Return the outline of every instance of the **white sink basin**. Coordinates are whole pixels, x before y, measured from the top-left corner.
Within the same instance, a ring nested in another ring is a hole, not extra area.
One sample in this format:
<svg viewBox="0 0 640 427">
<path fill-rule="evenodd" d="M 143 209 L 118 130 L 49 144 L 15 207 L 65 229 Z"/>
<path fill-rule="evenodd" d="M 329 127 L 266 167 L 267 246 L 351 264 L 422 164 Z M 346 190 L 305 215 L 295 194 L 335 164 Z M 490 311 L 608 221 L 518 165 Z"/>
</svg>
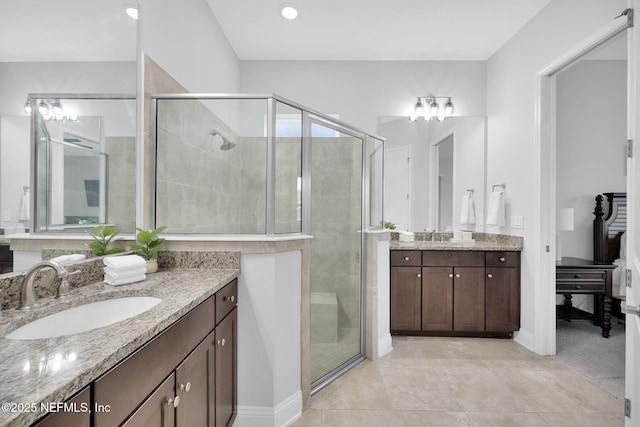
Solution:
<svg viewBox="0 0 640 427">
<path fill-rule="evenodd" d="M 83 332 L 102 327 L 124 320 L 142 313 L 154 307 L 162 301 L 159 297 L 123 297 L 86 304 L 55 313 L 27 324 L 6 335 L 7 339 L 23 340 L 40 339 L 64 336 Z"/>
</svg>

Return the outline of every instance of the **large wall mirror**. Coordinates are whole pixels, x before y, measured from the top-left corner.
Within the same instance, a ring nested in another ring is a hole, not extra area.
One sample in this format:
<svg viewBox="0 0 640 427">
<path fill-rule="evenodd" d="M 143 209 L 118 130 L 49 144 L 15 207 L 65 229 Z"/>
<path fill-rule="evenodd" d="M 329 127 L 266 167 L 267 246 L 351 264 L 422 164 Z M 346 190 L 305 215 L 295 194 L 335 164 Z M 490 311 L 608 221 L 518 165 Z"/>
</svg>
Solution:
<svg viewBox="0 0 640 427">
<path fill-rule="evenodd" d="M 25 1 L 0 3 L 0 39 L 8 41 L 0 45 L 0 158 L 0 228 L 12 230 L 28 227 L 34 222 L 35 209 L 26 210 L 24 204 L 26 191 L 35 186 L 30 171 L 32 125 L 25 106 L 29 94 L 130 94 L 134 96 L 136 92 L 136 21 L 126 15 L 123 2 L 114 0 L 91 2 L 83 0 L 62 0 L 51 2 Z M 69 209 L 90 220 L 102 215 L 108 223 L 109 207 L 116 203 L 109 199 L 109 191 L 117 186 L 105 184 L 108 169 L 107 153 L 98 154 L 86 152 L 85 148 L 73 145 L 63 138 L 51 143 L 68 169 L 73 169 L 72 164 L 82 165 L 95 164 L 96 168 L 84 168 L 102 170 L 102 178 L 87 177 L 81 180 L 83 188 L 66 189 L 64 196 Z M 112 113 L 95 111 L 91 105 L 78 106 L 77 115 L 83 118 L 80 122 L 101 122 L 103 137 L 101 149 L 109 145 L 104 139 L 109 137 L 108 123 L 113 122 Z M 46 129 L 51 134 L 62 132 L 81 134 L 86 130 L 73 129 L 70 121 L 63 124 L 69 128 L 60 132 L 61 120 L 46 120 L 37 127 L 39 133 Z M 97 186 L 99 191 L 88 191 L 104 202 L 100 207 L 93 206 L 96 199 L 87 200 L 87 189 Z M 133 230 L 134 214 L 129 218 L 118 220 L 118 226 Z M 37 231 L 54 231 L 53 223 L 64 224 L 63 220 L 36 227 Z M 34 24 L 52 22 L 45 30 L 34 31 Z M 81 202 L 86 205 L 84 210 L 70 206 Z M 71 173 L 61 174 L 59 168 L 57 176 L 71 176 Z M 63 101 L 70 109 L 73 101 Z M 79 195 L 75 202 L 72 193 Z M 61 211 L 59 203 L 55 211 Z M 97 167 L 101 162 L 107 166 Z"/>
<path fill-rule="evenodd" d="M 35 149 L 35 193 L 34 232 L 85 232 L 98 224 L 109 224 L 130 232 L 135 232 L 135 163 L 136 101 L 134 97 L 113 97 L 79 96 L 57 97 L 49 94 L 30 97 L 30 104 L 36 106 L 32 112 L 32 124 Z M 60 109 L 56 115 L 52 108 Z"/>
<path fill-rule="evenodd" d="M 399 230 L 418 231 L 436 230 L 441 231 L 452 229 L 475 231 L 484 231 L 484 202 L 486 190 L 485 154 L 486 150 L 486 121 L 484 117 L 451 117 L 441 121 L 411 121 L 405 116 L 383 116 L 378 119 L 378 134 L 385 137 L 384 210 L 385 221 L 393 222 Z M 474 219 L 462 211 L 464 197 L 472 197 L 474 209 Z"/>
</svg>

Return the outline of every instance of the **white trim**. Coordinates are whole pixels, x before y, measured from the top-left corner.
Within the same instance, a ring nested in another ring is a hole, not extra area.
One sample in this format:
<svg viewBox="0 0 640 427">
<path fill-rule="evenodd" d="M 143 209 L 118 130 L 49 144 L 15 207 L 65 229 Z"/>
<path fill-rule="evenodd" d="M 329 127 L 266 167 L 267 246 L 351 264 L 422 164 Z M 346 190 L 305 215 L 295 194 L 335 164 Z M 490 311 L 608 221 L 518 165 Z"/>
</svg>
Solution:
<svg viewBox="0 0 640 427">
<path fill-rule="evenodd" d="M 550 284 L 555 283 L 555 240 L 556 180 L 556 145 L 555 74 L 572 65 L 594 49 L 609 41 L 627 28 L 627 19 L 615 19 L 585 39 L 537 73 L 535 93 L 534 144 L 534 169 L 537 174 L 534 181 L 534 198 L 538 207 L 537 215 L 534 215 L 534 247 L 538 252 L 534 259 L 534 310 L 536 317 L 534 326 L 533 349 L 536 353 L 543 355 L 554 355 L 556 351 L 555 287 Z M 523 342 L 529 341 L 529 337 L 521 336 Z M 549 246 L 549 252 L 545 249 Z"/>
<path fill-rule="evenodd" d="M 377 358 L 381 358 L 385 356 L 393 351 L 392 338 L 390 333 L 382 336 L 378 339 L 377 347 Z"/>
<path fill-rule="evenodd" d="M 302 416 L 302 393 L 299 389 L 298 391 L 274 407 L 242 406 L 238 405 L 237 410 L 237 416 L 233 427 L 260 427 L 271 426 L 278 427 L 290 425 Z"/>
</svg>

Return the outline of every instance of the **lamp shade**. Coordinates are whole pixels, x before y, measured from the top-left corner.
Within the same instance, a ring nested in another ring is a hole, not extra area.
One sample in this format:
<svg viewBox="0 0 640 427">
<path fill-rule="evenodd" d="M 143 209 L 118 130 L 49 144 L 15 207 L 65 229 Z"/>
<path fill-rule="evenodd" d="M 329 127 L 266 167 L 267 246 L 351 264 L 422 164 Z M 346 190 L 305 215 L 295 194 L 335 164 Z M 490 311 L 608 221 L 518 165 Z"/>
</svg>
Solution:
<svg viewBox="0 0 640 427">
<path fill-rule="evenodd" d="M 574 231 L 574 208 L 562 208 L 558 210 L 557 219 L 557 227 L 556 225 L 557 230 L 570 231 Z"/>
</svg>

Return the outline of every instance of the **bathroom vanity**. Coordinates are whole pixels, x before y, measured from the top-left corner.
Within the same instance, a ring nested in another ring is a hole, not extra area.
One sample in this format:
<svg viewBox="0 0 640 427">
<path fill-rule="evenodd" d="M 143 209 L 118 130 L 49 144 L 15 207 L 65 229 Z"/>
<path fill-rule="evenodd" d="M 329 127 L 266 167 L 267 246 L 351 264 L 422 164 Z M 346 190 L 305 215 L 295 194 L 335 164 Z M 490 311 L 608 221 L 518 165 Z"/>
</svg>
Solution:
<svg viewBox="0 0 640 427">
<path fill-rule="evenodd" d="M 78 297 L 83 302 L 132 295 L 151 295 L 161 298 L 162 302 L 148 311 L 124 321 L 95 330 L 73 335 L 37 340 L 12 340 L 3 337 L 0 352 L 4 365 L 2 380 L 5 389 L 12 389 L 17 410 L 0 412 L 0 426 L 31 425 L 40 427 L 63 426 L 166 425 L 186 426 L 199 425 L 231 426 L 236 413 L 237 385 L 237 270 L 174 270 L 149 275 L 146 281 L 121 287 L 113 287 L 99 283 L 86 286 Z M 20 321 L 11 317 L 15 314 L 6 311 L 0 325 L 2 337 Z"/>
<path fill-rule="evenodd" d="M 397 244 L 392 243 L 390 255 L 391 287 L 390 300 L 391 334 L 462 336 L 509 336 L 520 328 L 520 252 L 518 246 L 479 242 L 472 246 L 467 246 L 436 242 L 421 242 Z"/>
</svg>

